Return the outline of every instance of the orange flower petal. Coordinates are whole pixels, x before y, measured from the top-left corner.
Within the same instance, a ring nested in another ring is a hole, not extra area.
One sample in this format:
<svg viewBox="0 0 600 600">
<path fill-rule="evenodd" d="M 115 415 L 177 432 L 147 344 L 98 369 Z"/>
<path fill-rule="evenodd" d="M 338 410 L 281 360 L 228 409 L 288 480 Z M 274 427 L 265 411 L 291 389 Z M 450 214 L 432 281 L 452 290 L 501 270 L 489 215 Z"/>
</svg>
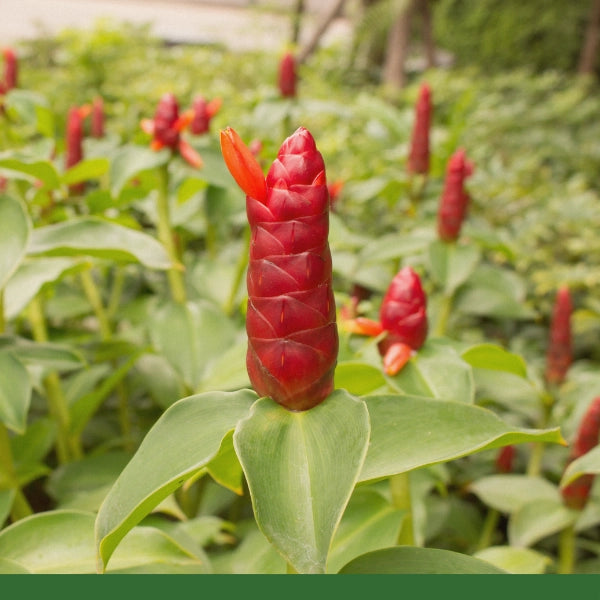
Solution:
<svg viewBox="0 0 600 600">
<path fill-rule="evenodd" d="M 340 322 L 342 329 L 351 333 L 375 337 L 379 335 L 383 332 L 383 327 L 379 322 L 363 317 L 358 317 L 356 318 Z"/>
<path fill-rule="evenodd" d="M 216 114 L 217 114 L 221 107 L 222 103 L 222 99 L 217 97 L 208 102 L 206 106 L 206 109 L 208 117 L 211 118 Z"/>
<path fill-rule="evenodd" d="M 240 137 L 232 128 L 229 127 L 220 133 L 221 148 L 224 160 L 228 169 L 238 185 L 249 196 L 261 202 L 266 202 L 267 192 L 265 178 L 259 163 L 250 150 L 243 142 Z"/>
<path fill-rule="evenodd" d="M 155 125 L 154 120 L 150 119 L 142 119 L 140 122 L 140 126 L 142 130 L 146 133 L 150 135 L 153 135 L 155 130 Z"/>
<path fill-rule="evenodd" d="M 181 155 L 190 165 L 196 168 L 201 168 L 203 165 L 203 161 L 201 157 L 195 149 L 186 141 L 181 139 L 179 142 L 178 148 Z"/>
<path fill-rule="evenodd" d="M 389 347 L 383 358 L 383 364 L 385 373 L 391 376 L 396 375 L 401 370 L 411 357 L 413 350 L 407 344 L 399 343 L 395 343 Z"/>
</svg>

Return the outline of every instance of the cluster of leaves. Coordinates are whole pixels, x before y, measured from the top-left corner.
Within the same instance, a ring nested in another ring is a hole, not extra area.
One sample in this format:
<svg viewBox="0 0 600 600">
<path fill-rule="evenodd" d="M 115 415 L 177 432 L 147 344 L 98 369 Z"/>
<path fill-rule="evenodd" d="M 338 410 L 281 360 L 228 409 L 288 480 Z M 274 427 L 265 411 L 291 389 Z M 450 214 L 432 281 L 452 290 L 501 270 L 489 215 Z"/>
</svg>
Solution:
<svg viewBox="0 0 600 600">
<path fill-rule="evenodd" d="M 323 50 L 302 70 L 298 98 L 281 99 L 276 89 L 277 56 L 234 56 L 219 48 L 163 47 L 143 31 L 102 25 L 90 34 L 71 32 L 23 46 L 20 88 L 4 96 L 0 125 L 0 171 L 5 189 L 1 197 L 0 288 L 2 295 L 0 358 L 0 571 L 94 572 L 97 568 L 117 572 L 330 572 L 426 571 L 432 567 L 453 572 L 556 571 L 562 530 L 576 527 L 581 569 L 598 570 L 600 501 L 596 493 L 581 515 L 564 507 L 558 491 L 569 451 L 560 442 L 570 440 L 587 405 L 600 391 L 597 348 L 593 342 L 600 326 L 598 266 L 600 249 L 593 233 L 600 222 L 596 169 L 600 151 L 595 99 L 586 84 L 553 74 L 536 77 L 518 72 L 480 81 L 463 72 L 427 72 L 434 97 L 433 162 L 428 182 L 418 191 L 404 169 L 417 87 L 410 86 L 393 106 L 372 89 L 354 89 L 335 68 L 344 49 Z M 243 274 L 248 259 L 244 200 L 222 162 L 215 131 L 226 124 L 262 144 L 261 161 L 271 161 L 281 140 L 301 124 L 311 130 L 324 157 L 330 179 L 345 182 L 330 219 L 337 306 L 345 305 L 355 283 L 371 291 L 360 311 L 375 315 L 385 289 L 401 264 L 419 271 L 429 297 L 430 339 L 397 376 L 385 376 L 375 342 L 341 332 L 335 394 L 307 413 L 290 413 L 246 389 Z M 152 115 L 160 95 L 169 90 L 188 104 L 196 93 L 225 99 L 208 135 L 186 138 L 203 157 L 203 169 L 194 169 L 168 151 L 152 152 L 138 122 Z M 436 239 L 435 217 L 447 158 L 461 144 L 477 167 L 469 183 L 472 207 L 459 244 L 445 244 Z M 564 386 L 548 390 L 542 376 L 552 298 L 558 282 L 574 289 L 577 359 Z M 70 104 L 89 102 L 96 94 L 105 98 L 107 136 L 85 140 L 83 162 L 63 169 L 65 117 Z M 497 474 L 493 463 L 498 447 L 520 444 L 513 474 Z M 599 462 L 589 459 L 570 473 L 596 472 Z M 86 183 L 83 195 L 69 191 L 76 183 Z"/>
</svg>

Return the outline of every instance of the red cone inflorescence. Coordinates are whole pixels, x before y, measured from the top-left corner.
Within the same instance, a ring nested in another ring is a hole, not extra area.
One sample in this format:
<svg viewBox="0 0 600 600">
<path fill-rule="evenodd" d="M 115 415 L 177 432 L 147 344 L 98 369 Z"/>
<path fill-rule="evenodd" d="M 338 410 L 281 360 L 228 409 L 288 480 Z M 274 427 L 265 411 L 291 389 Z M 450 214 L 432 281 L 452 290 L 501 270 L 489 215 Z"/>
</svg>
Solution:
<svg viewBox="0 0 600 600">
<path fill-rule="evenodd" d="M 255 157 L 233 129 L 227 128 L 221 135 L 221 145 L 225 161 L 235 180 L 246 194 L 246 208 L 251 231 L 250 253 L 247 278 L 248 304 L 246 323 L 248 338 L 247 367 L 250 380 L 259 395 L 268 396 L 289 410 L 305 410 L 316 406 L 333 391 L 333 378 L 338 349 L 338 339 L 332 283 L 331 255 L 328 243 L 329 203 L 324 162 L 311 134 L 301 127 L 283 143 L 265 178 Z"/>
<path fill-rule="evenodd" d="M 92 136 L 96 138 L 100 138 L 104 137 L 104 106 L 103 99 L 98 96 L 94 100 L 92 104 L 91 115 L 91 132 Z"/>
<path fill-rule="evenodd" d="M 18 81 L 18 64 L 15 51 L 11 48 L 8 47 L 3 49 L 4 65 L 4 74 L 3 79 L 0 83 L 0 93 L 7 93 L 12 89 L 17 87 Z"/>
<path fill-rule="evenodd" d="M 283 55 L 279 65 L 278 80 L 278 85 L 280 92 L 283 97 L 295 97 L 297 92 L 297 84 L 296 61 L 294 55 L 290 52 L 288 52 Z"/>
<path fill-rule="evenodd" d="M 188 126 L 192 119 L 192 113 L 189 111 L 180 116 L 178 103 L 176 97 L 171 93 L 166 93 L 161 97 L 153 119 L 143 119 L 141 123 L 142 130 L 153 136 L 151 144 L 151 149 L 158 150 L 166 147 L 173 151 L 178 151 L 185 160 L 192 166 L 198 168 L 203 167 L 203 162 L 200 156 L 190 144 L 181 137 L 181 131 Z"/>
<path fill-rule="evenodd" d="M 513 469 L 514 461 L 516 454 L 516 449 L 514 445 L 508 445 L 501 448 L 498 452 L 496 456 L 495 463 L 496 471 L 499 473 L 511 473 Z"/>
<path fill-rule="evenodd" d="M 222 103 L 222 101 L 219 97 L 207 102 L 201 94 L 194 99 L 191 111 L 192 113 L 192 119 L 189 126 L 190 132 L 196 135 L 200 135 L 209 132 L 211 119 L 218 113 Z"/>
<path fill-rule="evenodd" d="M 462 225 L 467 213 L 469 196 L 464 187 L 464 180 L 473 173 L 473 165 L 467 160 L 463 149 L 459 149 L 450 158 L 447 165 L 444 187 L 439 206 L 437 222 L 439 236 L 441 240 L 449 242 L 456 240 L 459 236 Z"/>
<path fill-rule="evenodd" d="M 568 464 L 578 458 L 584 455 L 598 444 L 600 428 L 600 397 L 596 397 L 590 404 L 583 417 L 574 441 L 569 458 Z M 564 487 L 561 491 L 564 502 L 568 507 L 579 510 L 583 509 L 587 502 L 593 481 L 594 475 L 590 474 L 584 474 L 577 479 L 572 483 Z"/>
<path fill-rule="evenodd" d="M 570 322 L 572 310 L 572 304 L 570 294 L 568 287 L 563 285 L 558 289 L 554 304 L 550 328 L 550 332 L 546 358 L 546 366 L 545 377 L 548 382 L 554 384 L 559 384 L 563 382 L 565 378 L 572 361 L 572 341 L 571 326 Z"/>
<path fill-rule="evenodd" d="M 386 332 L 386 336 L 377 344 L 379 351 L 383 358 L 384 371 L 389 375 L 396 375 L 408 361 L 413 352 L 419 349 L 425 342 L 428 330 L 428 324 L 426 311 L 427 299 L 418 275 L 411 267 L 407 266 L 399 271 L 392 281 L 382 301 L 379 322 L 366 318 L 360 317 L 344 322 L 343 327 L 350 332 L 374 337 Z"/>
<path fill-rule="evenodd" d="M 65 160 L 64 164 L 66 170 L 79 163 L 83 158 L 83 123 L 85 118 L 89 115 L 90 109 L 90 105 L 84 105 L 80 107 L 71 107 L 68 112 L 65 142 Z M 72 194 L 83 194 L 86 185 L 82 182 L 69 186 L 69 189 Z"/>
<path fill-rule="evenodd" d="M 423 83 L 420 88 L 418 98 L 415 107 L 415 117 L 408 160 L 408 171 L 411 173 L 424 174 L 428 174 L 430 163 L 430 155 L 429 140 L 432 108 L 431 99 L 431 91 L 428 83 Z"/>
</svg>

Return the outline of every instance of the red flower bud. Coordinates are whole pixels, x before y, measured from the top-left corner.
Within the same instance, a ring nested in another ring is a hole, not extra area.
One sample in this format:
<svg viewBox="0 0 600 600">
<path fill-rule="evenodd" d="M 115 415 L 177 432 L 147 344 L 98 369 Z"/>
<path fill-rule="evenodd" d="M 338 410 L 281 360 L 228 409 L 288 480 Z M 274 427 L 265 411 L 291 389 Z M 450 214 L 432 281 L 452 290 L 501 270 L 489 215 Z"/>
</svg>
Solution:
<svg viewBox="0 0 600 600">
<path fill-rule="evenodd" d="M 91 132 L 92 136 L 96 138 L 100 138 L 104 137 L 104 110 L 103 99 L 100 97 L 96 97 L 93 102 L 92 106 L 91 121 Z"/>
<path fill-rule="evenodd" d="M 16 87 L 18 82 L 18 65 L 16 55 L 12 48 L 6 48 L 3 50 L 4 62 L 4 81 L 3 90 L 5 93 Z"/>
<path fill-rule="evenodd" d="M 514 460 L 516 455 L 516 449 L 514 445 L 509 445 L 501 448 L 496 456 L 495 462 L 496 470 L 500 473 L 508 473 L 512 472 Z"/>
<path fill-rule="evenodd" d="M 210 122 L 221 106 L 221 99 L 219 98 L 214 99 L 210 102 L 206 101 L 203 96 L 199 96 L 194 99 L 192 109 L 193 117 L 190 123 L 190 132 L 196 135 L 204 134 L 208 132 L 210 127 Z"/>
<path fill-rule="evenodd" d="M 432 107 L 431 100 L 431 90 L 427 83 L 423 83 L 420 88 L 418 98 L 415 107 L 415 117 L 408 160 L 408 171 L 411 173 L 428 174 L 429 170 L 430 154 L 429 145 L 429 137 Z"/>
<path fill-rule="evenodd" d="M 555 300 L 550 327 L 550 332 L 546 358 L 546 368 L 545 377 L 548 382 L 554 384 L 558 384 L 562 383 L 572 362 L 572 341 L 570 320 L 572 311 L 572 304 L 569 290 L 567 286 L 561 286 L 558 290 Z"/>
<path fill-rule="evenodd" d="M 68 113 L 65 146 L 65 168 L 69 168 L 75 165 L 81 161 L 83 157 L 83 149 L 82 145 L 83 137 L 83 120 L 82 113 L 79 107 L 71 107 Z"/>
<path fill-rule="evenodd" d="M 567 464 L 584 455 L 598 444 L 600 428 L 600 397 L 596 397 L 590 404 L 583 417 L 575 438 Z M 593 481 L 593 474 L 585 474 L 577 479 L 572 483 L 564 487 L 561 492 L 564 502 L 570 508 L 582 510 L 587 502 Z"/>
<path fill-rule="evenodd" d="M 453 241 L 458 238 L 462 224 L 466 215 L 469 201 L 469 196 L 464 188 L 464 180 L 473 173 L 473 165 L 465 159 L 465 151 L 459 148 L 451 157 L 447 165 L 444 187 L 438 211 L 438 233 L 441 240 L 446 241 Z"/>
<path fill-rule="evenodd" d="M 278 84 L 280 92 L 283 97 L 295 97 L 296 95 L 297 78 L 296 69 L 296 63 L 295 58 L 292 53 L 288 52 L 282 57 L 279 65 Z"/>
<path fill-rule="evenodd" d="M 328 243 L 329 205 L 324 162 L 310 133 L 305 128 L 300 128 L 285 140 L 265 179 L 256 160 L 234 131 L 229 129 L 221 135 L 224 160 L 237 182 L 247 194 L 246 205 L 251 231 L 250 253 L 247 278 L 248 306 L 246 325 L 248 337 L 247 368 L 251 383 L 260 395 L 269 397 L 290 410 L 307 410 L 320 403 L 333 391 L 333 377 L 338 351 L 338 340 L 332 284 L 331 256 Z"/>
</svg>

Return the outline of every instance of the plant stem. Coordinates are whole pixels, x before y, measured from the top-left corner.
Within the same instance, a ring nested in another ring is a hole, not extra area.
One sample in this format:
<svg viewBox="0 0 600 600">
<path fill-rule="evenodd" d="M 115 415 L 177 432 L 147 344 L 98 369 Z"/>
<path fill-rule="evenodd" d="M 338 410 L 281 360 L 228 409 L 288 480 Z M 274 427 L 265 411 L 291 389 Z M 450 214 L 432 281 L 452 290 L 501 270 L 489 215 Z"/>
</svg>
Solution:
<svg viewBox="0 0 600 600">
<path fill-rule="evenodd" d="M 6 328 L 6 323 L 4 307 L 4 294 L 3 290 L 0 290 L 0 334 L 4 333 Z"/>
<path fill-rule="evenodd" d="M 30 515 L 34 513 L 27 499 L 21 490 L 16 476 L 8 432 L 4 423 L 0 421 L 0 489 L 7 487 L 16 491 L 11 510 L 11 518 L 13 522 Z"/>
<path fill-rule="evenodd" d="M 125 281 L 125 273 L 124 269 L 117 266 L 111 291 L 106 310 L 109 320 L 112 321 L 115 316 L 119 306 Z"/>
<path fill-rule="evenodd" d="M 410 484 L 410 472 L 406 472 L 391 476 L 389 480 L 392 499 L 392 505 L 396 508 L 406 512 L 397 541 L 397 545 L 415 545 L 414 530 Z"/>
<path fill-rule="evenodd" d="M 501 514 L 495 509 L 489 509 L 487 513 L 479 540 L 476 549 L 478 551 L 485 549 L 492 545 L 494 532 L 495 532 Z"/>
<path fill-rule="evenodd" d="M 250 233 L 250 229 L 248 226 L 244 232 L 244 241 L 242 251 L 237 262 L 236 269 L 229 296 L 225 305 L 224 310 L 227 315 L 231 315 L 233 312 L 233 305 L 244 276 L 245 271 L 248 264 L 249 256 Z"/>
<path fill-rule="evenodd" d="M 572 574 L 575 562 L 575 525 L 572 524 L 562 530 L 559 537 L 558 560 L 558 567 L 557 572 L 560 574 Z"/>
<path fill-rule="evenodd" d="M 101 296 L 96 283 L 91 273 L 90 268 L 87 268 L 80 273 L 80 277 L 83 289 L 86 296 L 91 305 L 98 320 L 102 337 L 105 340 L 109 340 L 112 336 L 111 327 L 107 313 L 103 305 Z"/>
<path fill-rule="evenodd" d="M 44 378 L 43 383 L 48 403 L 49 413 L 57 425 L 57 454 L 59 462 L 63 464 L 67 462 L 72 458 L 77 458 L 81 456 L 81 451 L 78 438 L 70 437 L 70 415 L 66 400 L 63 393 L 59 375 L 55 372 L 51 372 Z M 27 313 L 32 329 L 34 340 L 41 343 L 47 342 L 49 338 L 40 298 L 36 296 L 29 304 Z"/>
<path fill-rule="evenodd" d="M 453 297 L 449 295 L 445 294 L 442 297 L 438 312 L 437 319 L 433 334 L 436 336 L 442 336 L 446 333 L 447 324 L 451 313 Z"/>
<path fill-rule="evenodd" d="M 168 279 L 172 297 L 175 302 L 184 304 L 187 298 L 184 279 L 181 271 L 182 267 L 179 259 L 170 222 L 170 218 L 168 192 L 168 173 L 167 164 L 159 169 L 159 175 L 160 181 L 157 200 L 157 209 L 158 221 L 157 226 L 159 239 L 163 245 L 173 265 L 167 272 Z"/>
</svg>

